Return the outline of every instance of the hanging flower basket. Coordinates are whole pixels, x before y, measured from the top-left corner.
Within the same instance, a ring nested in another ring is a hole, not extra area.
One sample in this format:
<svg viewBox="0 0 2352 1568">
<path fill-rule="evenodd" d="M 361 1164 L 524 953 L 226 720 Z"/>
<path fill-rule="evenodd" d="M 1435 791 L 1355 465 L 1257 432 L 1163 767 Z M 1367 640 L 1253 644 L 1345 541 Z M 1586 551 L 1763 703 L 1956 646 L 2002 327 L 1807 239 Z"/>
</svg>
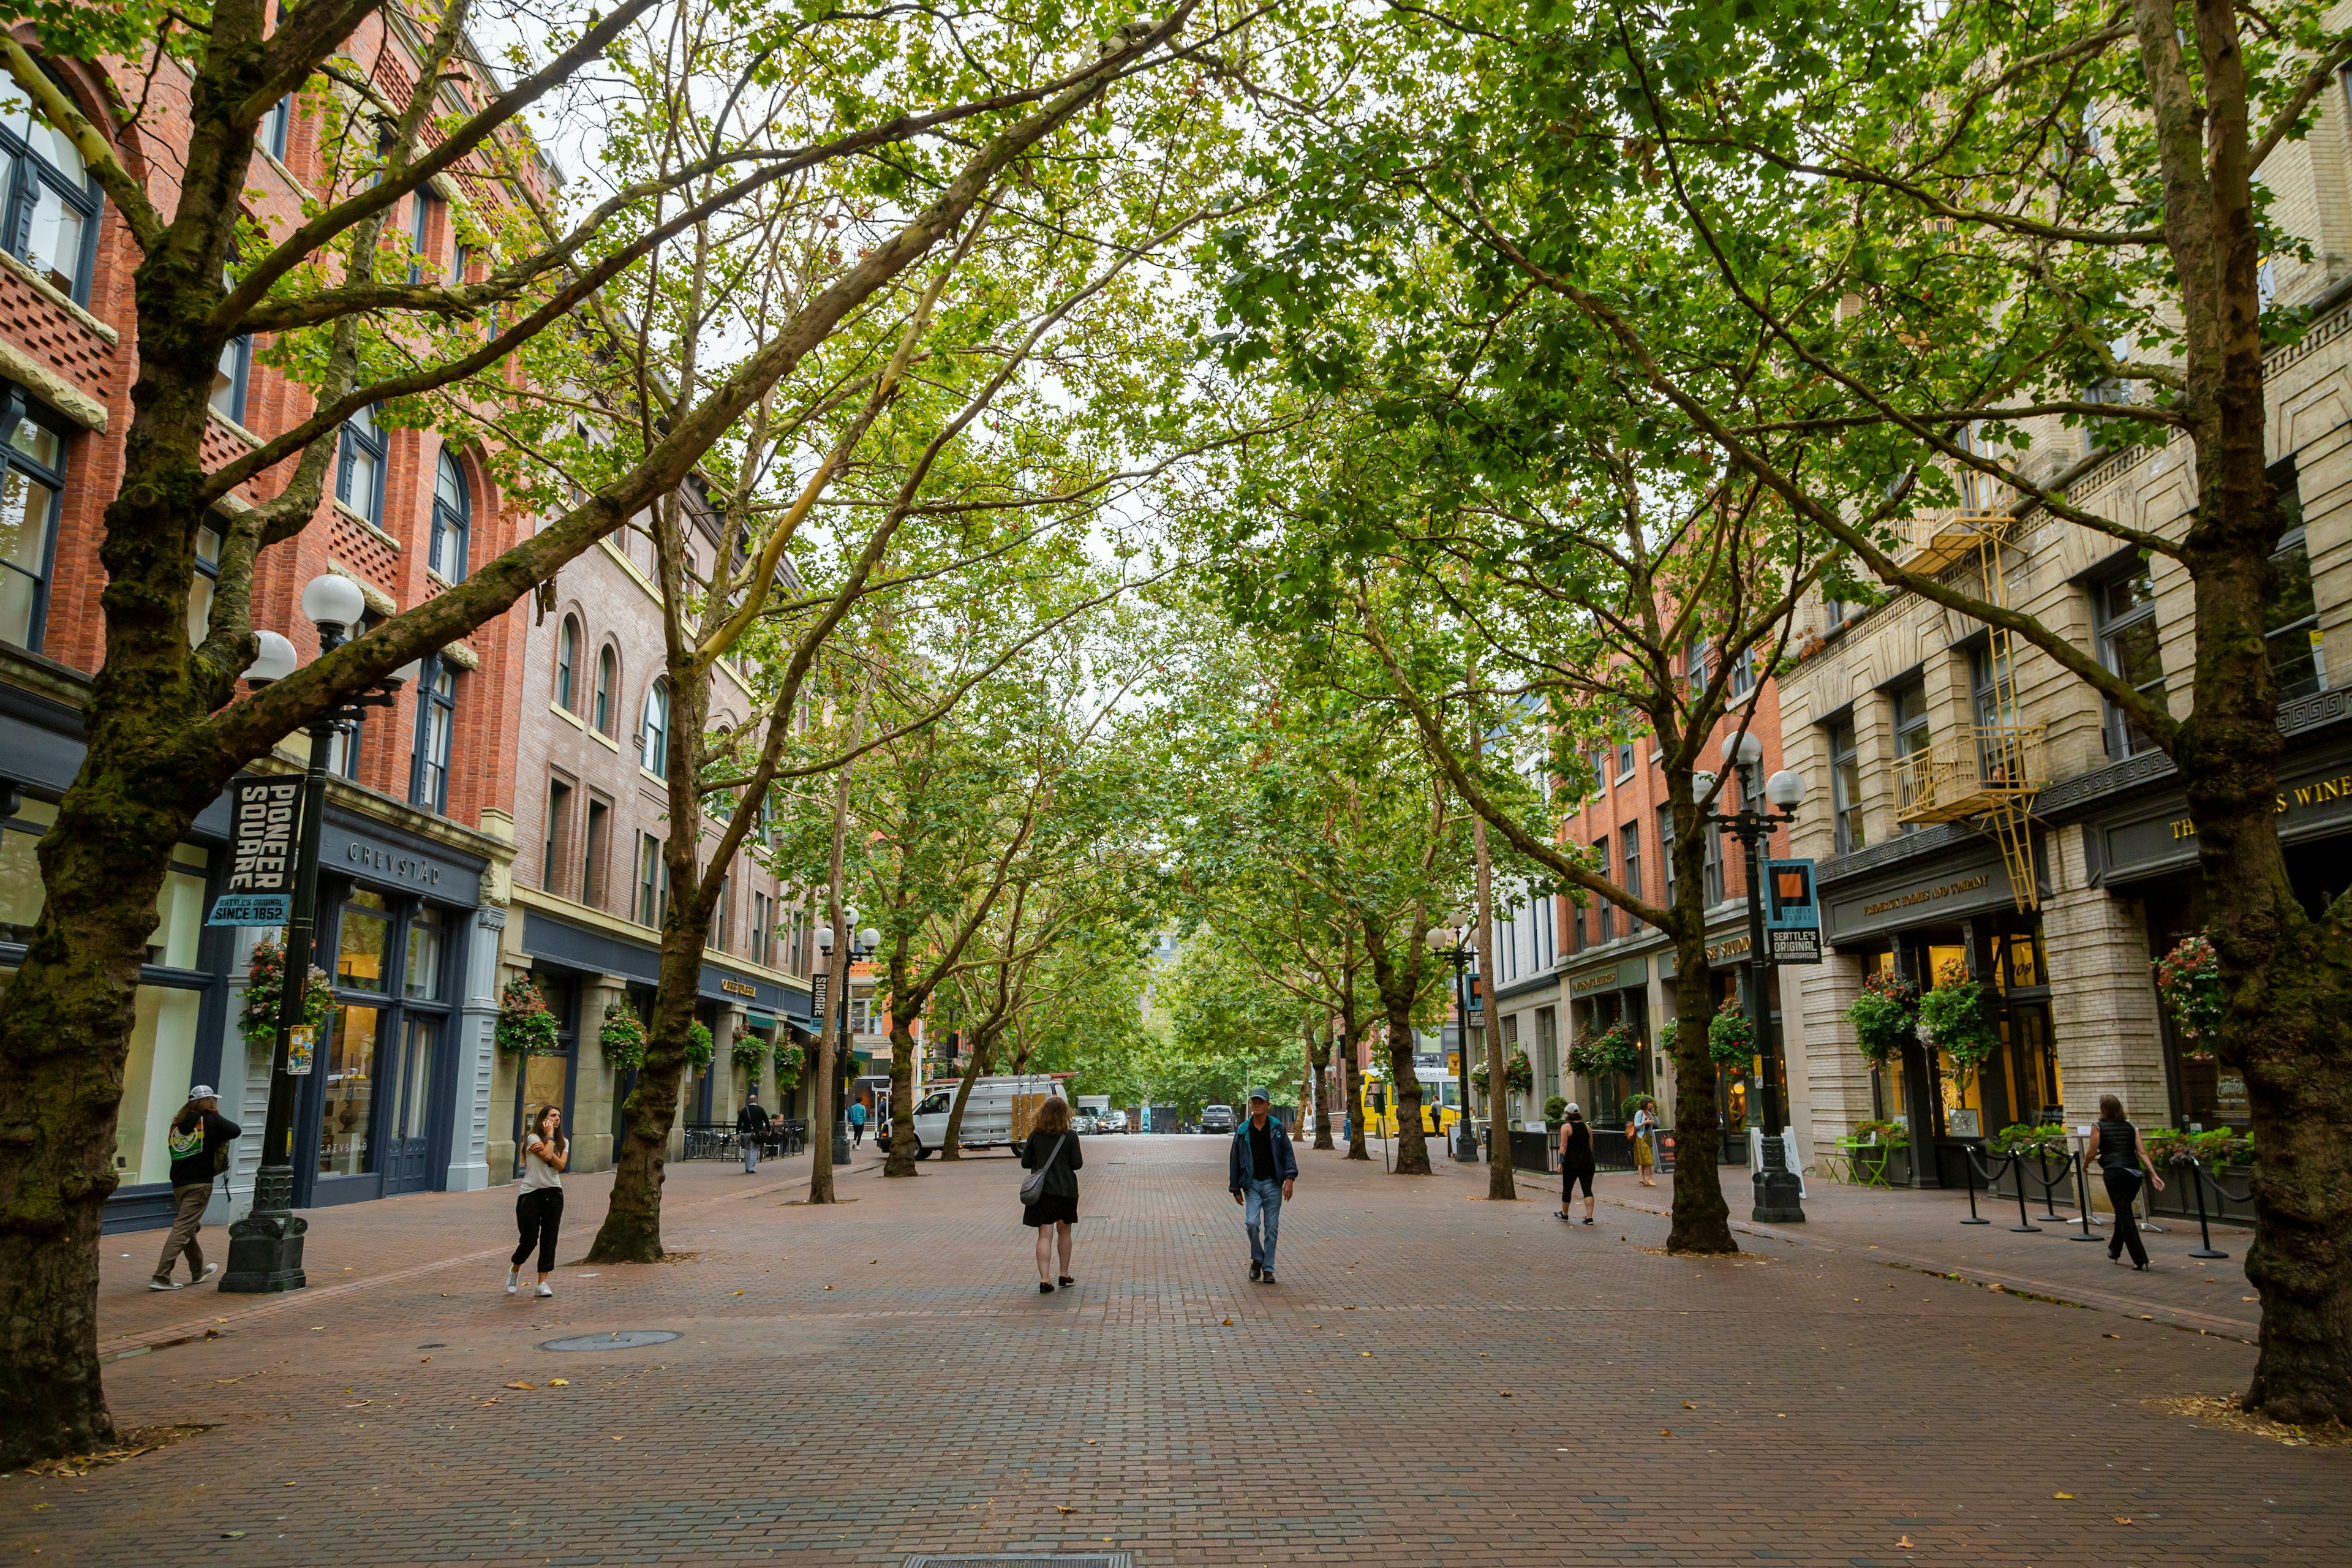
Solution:
<svg viewBox="0 0 2352 1568">
<path fill-rule="evenodd" d="M 736 1067 L 748 1073 L 757 1074 L 762 1057 L 768 1052 L 768 1042 L 750 1029 L 748 1026 L 739 1024 L 730 1042 L 730 1058 Z"/>
<path fill-rule="evenodd" d="M 779 1093 L 788 1093 L 797 1087 L 805 1067 L 805 1053 L 803 1047 L 787 1042 L 775 1045 L 772 1057 L 776 1086 Z"/>
<path fill-rule="evenodd" d="M 1707 1036 L 1710 1058 L 1720 1068 L 1739 1070 L 1752 1068 L 1755 1053 L 1752 1026 L 1736 999 L 1727 999 L 1709 1023 Z"/>
<path fill-rule="evenodd" d="M 1594 1077 L 1636 1073 L 1640 1068 L 1641 1043 L 1631 1029 L 1620 1023 L 1599 1035 L 1573 1045 L 1568 1057 L 1572 1071 Z"/>
<path fill-rule="evenodd" d="M 2000 1038 L 1987 1016 L 1982 987 L 1956 966 L 1948 966 L 1936 987 L 1921 997 L 1917 1013 L 1919 1036 L 1930 1047 L 1949 1058 L 1952 1080 L 1962 1085 L 1969 1081 L 1982 1062 L 1999 1047 Z"/>
<path fill-rule="evenodd" d="M 1528 1094 L 1534 1087 L 1534 1077 L 1532 1068 L 1524 1050 L 1513 1051 L 1506 1064 L 1504 1073 L 1504 1087 L 1514 1094 Z"/>
<path fill-rule="evenodd" d="M 562 1055 L 557 1023 L 534 979 L 525 972 L 512 975 L 503 987 L 494 1037 L 499 1050 L 510 1056 Z"/>
<path fill-rule="evenodd" d="M 686 1056 L 687 1063 L 693 1070 L 699 1071 L 709 1068 L 715 1058 L 715 1038 L 708 1026 L 698 1021 L 691 1025 L 688 1031 Z"/>
<path fill-rule="evenodd" d="M 1915 1036 L 1919 994 L 1917 988 L 1890 970 L 1878 970 L 1865 976 L 1863 991 L 1847 1011 L 1846 1019 L 1853 1026 L 1860 1053 L 1874 1066 L 1885 1067 Z"/>
<path fill-rule="evenodd" d="M 2158 992 L 2182 1039 L 2191 1046 L 2182 1055 L 2200 1060 L 2214 1059 L 2210 1041 L 2219 1032 L 2223 1019 L 2224 1006 L 2217 951 L 2208 937 L 2201 932 L 2184 939 L 2167 953 L 2152 962 Z"/>
<path fill-rule="evenodd" d="M 239 1032 L 249 1046 L 273 1046 L 278 1032 L 284 964 L 283 943 L 267 939 L 256 943 L 248 961 L 247 983 L 239 1018 Z M 323 1026 L 335 1005 L 328 977 L 320 968 L 311 966 L 304 999 L 303 1022 L 315 1028 Z"/>
<path fill-rule="evenodd" d="M 634 1072 L 642 1068 L 646 1053 L 647 1035 L 644 1025 L 634 1011 L 621 1002 L 609 1003 L 604 1016 L 600 1039 L 606 1062 L 617 1073 Z"/>
</svg>

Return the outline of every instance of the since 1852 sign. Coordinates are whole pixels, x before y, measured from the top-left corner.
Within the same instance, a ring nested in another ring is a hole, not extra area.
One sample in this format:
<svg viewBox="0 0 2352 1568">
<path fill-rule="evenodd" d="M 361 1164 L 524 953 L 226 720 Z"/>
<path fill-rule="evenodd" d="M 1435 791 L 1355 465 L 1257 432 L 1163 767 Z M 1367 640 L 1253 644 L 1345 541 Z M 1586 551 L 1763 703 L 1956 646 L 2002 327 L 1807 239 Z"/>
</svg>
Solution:
<svg viewBox="0 0 2352 1568">
<path fill-rule="evenodd" d="M 217 926 L 261 926 L 284 924 L 288 918 L 297 856 L 296 835 L 302 780 L 299 777 L 241 780 L 234 787 L 231 862 L 226 889 L 215 901 L 207 924 Z"/>
</svg>

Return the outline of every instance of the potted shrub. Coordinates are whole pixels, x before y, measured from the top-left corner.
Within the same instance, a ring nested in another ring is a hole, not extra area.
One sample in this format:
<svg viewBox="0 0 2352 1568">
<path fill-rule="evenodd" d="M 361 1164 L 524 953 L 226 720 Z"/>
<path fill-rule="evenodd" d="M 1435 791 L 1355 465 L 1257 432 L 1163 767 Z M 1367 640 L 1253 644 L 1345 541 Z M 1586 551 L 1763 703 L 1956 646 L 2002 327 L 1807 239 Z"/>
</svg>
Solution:
<svg viewBox="0 0 2352 1568">
<path fill-rule="evenodd" d="M 1865 977 L 1863 990 L 1845 1015 L 1854 1030 L 1859 1051 L 1874 1067 L 1885 1067 L 1915 1036 L 1915 1013 L 1920 997 L 1916 987 L 1891 970 L 1876 970 Z"/>
<path fill-rule="evenodd" d="M 499 1009 L 494 1029 L 495 1043 L 501 1052 L 515 1056 L 561 1055 L 558 1026 L 535 979 L 527 973 L 518 973 L 509 977 L 502 990 Z"/>
<path fill-rule="evenodd" d="M 643 1067 L 647 1043 L 647 1035 L 643 1024 L 635 1012 L 623 1003 L 614 1002 L 606 1006 L 600 1033 L 600 1041 L 607 1065 L 617 1073 L 635 1072 Z"/>
<path fill-rule="evenodd" d="M 2000 1047 L 2000 1036 L 1988 1016 L 1981 986 L 1957 965 L 1948 967 L 1939 977 L 1937 985 L 1919 998 L 1916 1029 L 1924 1044 L 1950 1059 L 1953 1081 L 1965 1085 L 1984 1060 Z"/>
<path fill-rule="evenodd" d="M 2210 1042 L 2219 1034 L 2224 1009 L 2217 951 L 2202 932 L 2185 938 L 2163 956 L 2152 961 L 2158 992 L 2184 1045 L 2182 1055 L 2191 1059 L 2210 1060 L 2215 1057 Z"/>
<path fill-rule="evenodd" d="M 1566 1120 L 1566 1109 L 1568 1102 L 1564 1097 L 1556 1095 L 1547 1099 L 1543 1108 L 1543 1120 L 1548 1131 L 1556 1135 Z"/>
<path fill-rule="evenodd" d="M 1708 1023 L 1707 1038 L 1709 1058 L 1717 1066 L 1735 1071 L 1746 1071 L 1753 1067 L 1755 1053 L 1752 1026 L 1736 999 L 1727 999 Z"/>
<path fill-rule="evenodd" d="M 1885 1149 L 1885 1173 L 1887 1183 L 1897 1185 L 1910 1185 L 1913 1180 L 1911 1145 L 1907 1122 L 1902 1119 L 1885 1120 L 1873 1119 L 1856 1123 L 1854 1136 L 1859 1142 Z"/>
<path fill-rule="evenodd" d="M 1642 1045 L 1632 1030 L 1621 1023 L 1594 1037 L 1589 1037 L 1571 1047 L 1569 1058 L 1571 1070 L 1591 1077 L 1639 1073 Z"/>
</svg>

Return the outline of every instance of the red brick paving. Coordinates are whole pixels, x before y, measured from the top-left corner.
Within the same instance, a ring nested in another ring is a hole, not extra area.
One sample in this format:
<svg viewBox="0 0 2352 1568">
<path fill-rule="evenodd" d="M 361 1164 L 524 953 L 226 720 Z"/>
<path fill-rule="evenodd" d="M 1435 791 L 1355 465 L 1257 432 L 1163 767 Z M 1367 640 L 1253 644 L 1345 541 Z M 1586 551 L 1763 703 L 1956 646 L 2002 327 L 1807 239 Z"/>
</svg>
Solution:
<svg viewBox="0 0 2352 1568">
<path fill-rule="evenodd" d="M 1139 1563 L 1555 1564 L 1569 1562 L 2146 1565 L 2352 1562 L 2351 1451 L 2289 1447 L 2199 1426 L 2141 1401 L 2240 1384 L 2253 1352 L 2237 1342 L 1882 1268 L 1826 1206 L 1819 1231 L 1735 1261 L 1666 1258 L 1662 1218 L 1612 1204 L 1597 1227 L 1560 1226 L 1549 1189 L 1508 1208 L 1483 1202 L 1483 1172 L 1402 1179 L 1310 1152 L 1284 1235 L 1280 1287 L 1253 1287 L 1216 1141 L 1138 1137 L 1089 1142 L 1075 1293 L 1036 1296 L 1009 1160 L 925 1166 L 922 1181 L 845 1180 L 856 1204 L 826 1211 L 783 1205 L 797 1184 L 712 1165 L 674 1170 L 669 1242 L 698 1256 L 657 1268 L 562 1271 L 555 1302 L 504 1298 L 495 1257 L 419 1272 L 418 1264 L 501 1243 L 506 1194 L 413 1200 L 317 1215 L 312 1259 L 368 1279 L 223 1324 L 223 1338 L 154 1351 L 110 1368 L 120 1420 L 221 1422 L 201 1437 L 78 1480 L 0 1482 L 0 1552 L 91 1563 L 769 1563 L 898 1564 L 911 1551 L 1130 1550 Z M 670 1345 L 565 1357 L 532 1348 L 555 1335 L 629 1326 L 682 1331 Z M 144 1311 L 109 1275 L 108 1333 L 125 1339 Z M 584 1179 L 572 1187 L 573 1257 L 601 1208 Z M 215 1303 L 176 1293 L 173 1323 Z"/>
</svg>

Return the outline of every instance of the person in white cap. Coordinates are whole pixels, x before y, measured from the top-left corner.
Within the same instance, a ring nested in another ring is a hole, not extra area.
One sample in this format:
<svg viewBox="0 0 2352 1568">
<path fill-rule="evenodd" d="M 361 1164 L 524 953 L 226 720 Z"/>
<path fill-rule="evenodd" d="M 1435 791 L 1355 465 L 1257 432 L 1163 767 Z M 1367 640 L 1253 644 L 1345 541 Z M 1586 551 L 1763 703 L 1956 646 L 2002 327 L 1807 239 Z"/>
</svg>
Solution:
<svg viewBox="0 0 2352 1568">
<path fill-rule="evenodd" d="M 205 1261 L 197 1237 L 217 1173 L 226 1165 L 228 1143 L 241 1135 L 241 1127 L 218 1114 L 218 1100 L 212 1086 L 193 1085 L 187 1102 L 171 1122 L 166 1139 L 175 1217 L 149 1287 L 152 1290 L 173 1290 L 212 1276 L 220 1265 Z M 174 1263 L 184 1251 L 192 1279 L 180 1282 L 172 1278 Z"/>
</svg>

